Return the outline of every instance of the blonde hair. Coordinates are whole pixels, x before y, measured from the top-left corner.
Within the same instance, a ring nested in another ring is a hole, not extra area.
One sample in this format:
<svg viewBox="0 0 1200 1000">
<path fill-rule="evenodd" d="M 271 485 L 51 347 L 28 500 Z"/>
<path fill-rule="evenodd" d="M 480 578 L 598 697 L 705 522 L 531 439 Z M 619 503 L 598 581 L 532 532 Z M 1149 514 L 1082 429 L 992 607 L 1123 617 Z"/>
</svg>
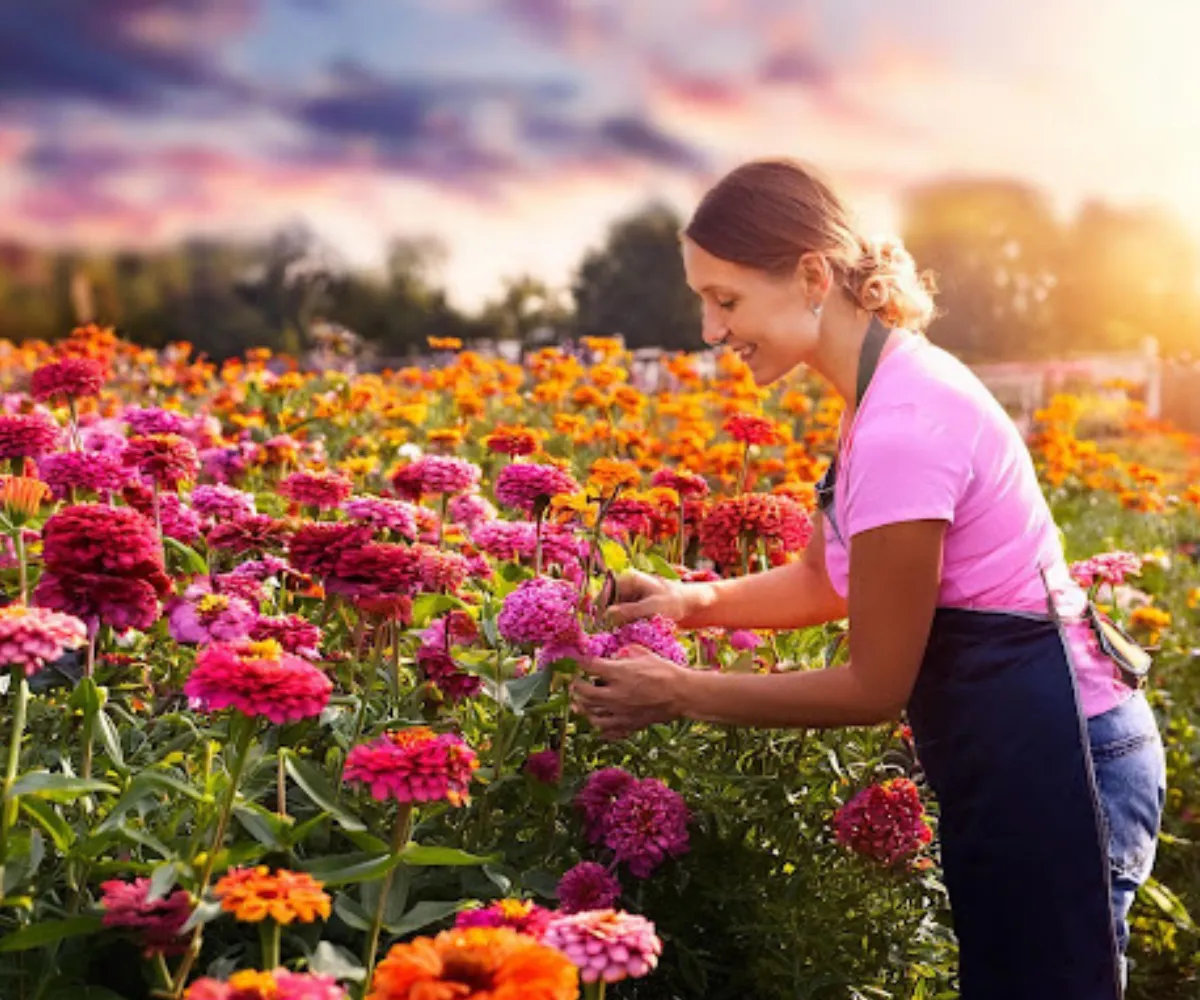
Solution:
<svg viewBox="0 0 1200 1000">
<path fill-rule="evenodd" d="M 869 239 L 859 234 L 843 201 L 809 168 L 791 159 L 755 160 L 733 169 L 705 194 L 683 234 L 713 256 L 779 276 L 793 274 L 803 253 L 818 252 L 826 257 L 841 288 L 864 310 L 877 314 L 885 324 L 922 333 L 936 315 L 934 300 L 937 285 L 931 272 L 918 270 L 914 260 L 897 237 Z"/>
</svg>

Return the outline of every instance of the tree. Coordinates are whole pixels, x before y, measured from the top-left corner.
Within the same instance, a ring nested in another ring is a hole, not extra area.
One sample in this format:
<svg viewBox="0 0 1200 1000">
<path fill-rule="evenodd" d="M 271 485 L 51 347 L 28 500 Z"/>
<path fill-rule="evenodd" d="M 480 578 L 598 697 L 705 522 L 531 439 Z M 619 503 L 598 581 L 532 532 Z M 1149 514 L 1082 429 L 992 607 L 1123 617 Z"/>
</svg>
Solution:
<svg viewBox="0 0 1200 1000">
<path fill-rule="evenodd" d="M 505 279 L 501 294 L 484 305 L 479 318 L 480 323 L 492 336 L 502 339 L 519 341 L 523 345 L 529 345 L 536 334 L 542 331 L 558 331 L 566 328 L 570 321 L 570 311 L 561 294 L 539 279 L 526 274 Z"/>
<path fill-rule="evenodd" d="M 700 313 L 697 299 L 686 284 L 677 237 L 683 222 L 668 206 L 653 204 L 618 222 L 611 228 L 604 245 L 587 253 L 579 267 L 572 288 L 576 306 L 576 331 L 583 335 L 607 336 L 621 334 L 630 348 L 657 346 L 669 349 L 694 349 L 700 345 Z"/>
</svg>

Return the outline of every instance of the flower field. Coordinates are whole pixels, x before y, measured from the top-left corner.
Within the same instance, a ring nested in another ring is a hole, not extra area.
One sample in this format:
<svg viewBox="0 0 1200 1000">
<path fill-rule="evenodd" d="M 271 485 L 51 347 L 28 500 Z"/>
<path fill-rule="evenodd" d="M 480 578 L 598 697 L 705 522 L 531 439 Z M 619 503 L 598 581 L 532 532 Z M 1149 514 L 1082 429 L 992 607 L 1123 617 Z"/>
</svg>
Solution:
<svg viewBox="0 0 1200 1000">
<path fill-rule="evenodd" d="M 605 583 L 626 567 L 686 580 L 761 571 L 797 557 L 811 535 L 812 488 L 832 453 L 839 405 L 810 377 L 760 391 L 731 356 L 706 380 L 688 355 L 668 359 L 665 389 L 649 394 L 630 384 L 619 344 L 587 340 L 587 358 L 544 349 L 519 366 L 438 342 L 439 365 L 372 374 L 309 373 L 262 350 L 216 367 L 177 344 L 149 353 L 90 326 L 54 344 L 0 344 L 0 453 L 9 474 L 0 480 L 0 680 L 4 777 L 0 830 L 0 996 L 14 1000 L 334 1000 L 634 998 L 952 998 L 954 947 L 937 864 L 937 813 L 902 725 L 822 733 L 665 724 L 610 744 L 569 709 L 575 658 L 639 643 L 695 670 L 818 670 L 836 654 L 840 625 L 783 634 L 681 630 L 658 618 L 611 629 L 602 614 Z M 1059 397 L 1037 419 L 1030 443 L 1079 577 L 1156 656 L 1148 692 L 1167 740 L 1171 785 L 1155 877 L 1135 904 L 1130 996 L 1168 1000 L 1200 996 L 1200 766 L 1200 445 L 1118 399 Z"/>
</svg>

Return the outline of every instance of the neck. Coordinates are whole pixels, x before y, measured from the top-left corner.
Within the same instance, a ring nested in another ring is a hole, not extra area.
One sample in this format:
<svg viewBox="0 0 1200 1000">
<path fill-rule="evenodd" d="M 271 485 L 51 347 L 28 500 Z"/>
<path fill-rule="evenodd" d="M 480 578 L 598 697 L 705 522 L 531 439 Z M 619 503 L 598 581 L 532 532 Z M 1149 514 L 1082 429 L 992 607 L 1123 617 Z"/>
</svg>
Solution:
<svg viewBox="0 0 1200 1000">
<path fill-rule="evenodd" d="M 845 402 L 846 411 L 852 413 L 856 407 L 856 389 L 859 359 L 865 335 L 870 323 L 870 314 L 856 307 L 843 295 L 830 295 L 821 319 L 817 348 L 809 364 L 829 382 Z"/>
</svg>

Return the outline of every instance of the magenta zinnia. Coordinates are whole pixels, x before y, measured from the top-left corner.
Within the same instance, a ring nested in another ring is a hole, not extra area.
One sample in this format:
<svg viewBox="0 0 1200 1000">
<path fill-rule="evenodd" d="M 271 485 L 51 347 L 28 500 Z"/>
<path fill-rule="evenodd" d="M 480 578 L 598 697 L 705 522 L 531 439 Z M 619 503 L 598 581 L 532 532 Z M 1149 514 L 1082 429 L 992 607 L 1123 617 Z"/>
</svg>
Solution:
<svg viewBox="0 0 1200 1000">
<path fill-rule="evenodd" d="M 780 562 L 789 554 L 805 548 L 812 533 L 812 524 L 803 508 L 789 497 L 771 494 L 748 493 L 718 502 L 700 525 L 700 538 L 702 553 L 724 568 L 740 567 L 745 558 L 756 553 L 759 543 L 763 545 L 772 564 Z"/>
<path fill-rule="evenodd" d="M 13 415 L 0 415 L 0 459 L 8 459 L 32 457 L 36 459 L 56 449 L 60 438 L 60 428 L 49 418 L 39 413 Z"/>
<path fill-rule="evenodd" d="M 296 503 L 326 510 L 338 507 L 349 497 L 353 489 L 353 483 L 343 475 L 331 472 L 299 471 L 288 475 L 278 486 L 278 492 Z"/>
<path fill-rule="evenodd" d="M 917 852 L 932 840 L 932 830 L 924 818 L 924 810 L 916 784 L 906 778 L 897 778 L 864 788 L 836 812 L 833 822 L 838 842 L 859 854 L 891 866 Z"/>
<path fill-rule="evenodd" d="M 140 474 L 163 489 L 175 489 L 181 482 L 194 480 L 199 469 L 199 459 L 194 445 L 188 440 L 178 435 L 164 434 L 133 437 L 127 443 L 122 458 L 126 465 L 137 469 Z"/>
<path fill-rule="evenodd" d="M 295 614 L 274 617 L 268 616 L 259 616 L 250 629 L 250 637 L 255 641 L 273 640 L 279 643 L 285 652 L 316 660 L 320 655 L 319 649 L 322 639 L 322 628 Z"/>
<path fill-rule="evenodd" d="M 210 712 L 231 708 L 249 717 L 262 716 L 277 724 L 318 716 L 327 704 L 332 688 L 331 681 L 321 670 L 301 658 L 285 653 L 277 643 L 269 641 L 233 644 L 216 643 L 201 650 L 184 689 L 193 706 Z"/>
<path fill-rule="evenodd" d="M 450 733 L 436 734 L 425 726 L 388 732 L 371 742 L 354 747 L 347 757 L 344 774 L 344 782 L 365 785 L 376 800 L 392 799 L 407 803 L 446 801 L 459 807 L 469 801 L 469 787 L 473 772 L 479 766 L 474 752 L 459 736 Z"/>
<path fill-rule="evenodd" d="M 349 499 L 343 505 L 343 510 L 350 519 L 376 528 L 390 531 L 410 541 L 416 540 L 418 533 L 417 524 L 413 506 L 405 501 L 380 497 L 362 496 Z"/>
<path fill-rule="evenodd" d="M 290 537 L 291 529 L 287 523 L 265 515 L 251 515 L 216 524 L 206 535 L 206 541 L 209 547 L 216 550 L 228 550 L 238 554 L 253 553 L 263 553 L 283 547 Z"/>
<path fill-rule="evenodd" d="M 193 908 L 188 891 L 181 889 L 154 901 L 149 901 L 150 878 L 140 877 L 130 882 L 111 880 L 101 883 L 102 897 L 100 904 L 104 911 L 103 924 L 108 927 L 123 928 L 136 931 L 146 954 L 182 952 L 184 943 L 180 933 Z"/>
<path fill-rule="evenodd" d="M 617 766 L 598 770 L 589 775 L 584 786 L 576 796 L 575 805 L 582 812 L 588 839 L 592 844 L 603 840 L 608 828 L 608 820 L 613 802 L 637 779 L 627 771 Z"/>
<path fill-rule="evenodd" d="M 576 613 L 578 596 L 573 586 L 569 582 L 543 577 L 537 577 L 523 582 L 507 595 L 497 619 L 497 626 L 502 637 L 513 644 L 544 643 L 563 639 L 578 633 L 580 627 Z"/>
<path fill-rule="evenodd" d="M 461 929 L 472 927 L 506 927 L 540 941 L 553 915 L 550 911 L 530 901 L 515 899 L 501 899 L 481 908 L 470 909 L 459 912 L 456 918 L 455 927 Z"/>
<path fill-rule="evenodd" d="M 91 358 L 69 357 L 62 360 L 45 364 L 34 371 L 31 380 L 30 395 L 36 400 L 42 402 L 58 397 L 76 399 L 99 395 L 104 383 L 104 372 L 99 362 Z"/>
<path fill-rule="evenodd" d="M 595 862 L 585 861 L 576 865 L 565 873 L 558 883 L 556 892 L 561 912 L 567 914 L 613 907 L 621 896 L 621 887 L 617 878 L 602 865 Z"/>
<path fill-rule="evenodd" d="M 62 657 L 67 651 L 79 648 L 87 643 L 87 630 L 85 624 L 77 618 L 44 608 L 13 604 L 0 608 L 0 668 L 11 668 L 22 671 L 27 678 Z"/>
<path fill-rule="evenodd" d="M 66 498 L 72 489 L 90 491 L 102 495 L 120 491 L 129 481 L 132 471 L 125 466 L 118 457 L 98 452 L 57 452 L 39 457 L 37 463 L 39 477 L 49 485 L 56 499 Z"/>
<path fill-rule="evenodd" d="M 481 472 L 479 467 L 465 460 L 446 456 L 428 455 L 415 461 L 403 471 L 410 481 L 417 482 L 422 493 L 430 495 L 463 493 L 471 490 L 480 482 Z"/>
<path fill-rule="evenodd" d="M 186 590 L 182 598 L 173 599 L 167 610 L 169 633 L 178 643 L 205 644 L 213 642 L 233 642 L 247 638 L 258 617 L 254 608 L 247 602 L 235 596 L 213 593 L 206 587 L 194 585 Z"/>
<path fill-rule="evenodd" d="M 580 488 L 578 482 L 565 470 L 555 465 L 524 462 L 517 462 L 505 466 L 498 475 L 495 486 L 495 494 L 500 503 L 532 514 L 538 502 L 545 503 L 555 496 L 576 493 Z"/>
<path fill-rule="evenodd" d="M 1095 584 L 1121 585 L 1127 576 L 1140 574 L 1143 561 L 1141 557 L 1134 553 L 1125 551 L 1113 551 L 1096 555 L 1070 565 L 1070 572 L 1075 581 L 1084 588 L 1090 588 Z"/>
<path fill-rule="evenodd" d="M 688 823 L 690 814 L 682 797 L 657 779 L 648 778 L 635 781 L 627 785 L 612 803 L 605 821 L 604 842 L 619 860 L 627 864 L 631 873 L 640 878 L 646 878 L 669 857 L 678 857 L 689 849 Z"/>
<path fill-rule="evenodd" d="M 653 923 L 642 916 L 614 910 L 594 910 L 559 916 L 552 920 L 544 936 L 544 943 L 559 950 L 579 968 L 581 979 L 586 983 L 601 981 L 609 983 L 645 976 L 657 966 L 662 947 Z"/>
</svg>

